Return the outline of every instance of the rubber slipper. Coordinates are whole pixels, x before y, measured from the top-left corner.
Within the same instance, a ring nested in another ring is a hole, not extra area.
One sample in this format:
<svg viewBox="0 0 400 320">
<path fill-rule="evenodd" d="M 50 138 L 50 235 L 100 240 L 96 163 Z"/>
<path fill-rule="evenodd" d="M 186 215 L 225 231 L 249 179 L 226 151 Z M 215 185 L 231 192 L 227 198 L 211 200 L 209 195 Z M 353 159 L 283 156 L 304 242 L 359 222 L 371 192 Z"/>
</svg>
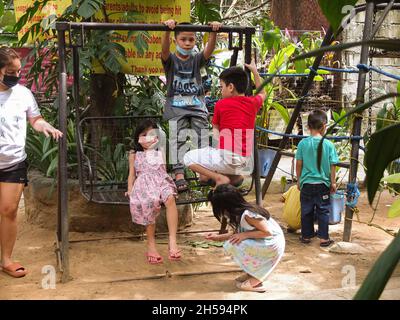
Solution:
<svg viewBox="0 0 400 320">
<path fill-rule="evenodd" d="M 178 179 L 180 180 L 176 180 L 175 183 L 176 187 L 178 192 L 184 192 L 188 190 L 188 184 L 186 180 L 184 179 Z"/>
<path fill-rule="evenodd" d="M 2 270 L 3 272 L 15 278 L 19 278 L 24 277 L 27 273 L 27 271 L 21 264 L 17 263 L 13 263 L 5 267 L 3 265 Z"/>
<path fill-rule="evenodd" d="M 246 281 L 239 283 L 236 284 L 237 288 L 242 289 L 240 290 L 248 291 L 259 292 L 261 293 L 266 291 L 266 289 L 263 285 L 263 283 L 261 283 L 255 286 L 252 286 L 250 280 L 246 280 Z"/>
<path fill-rule="evenodd" d="M 181 260 L 181 250 L 174 251 L 170 250 L 169 251 L 169 260 L 173 261 L 177 261 Z"/>
<path fill-rule="evenodd" d="M 327 247 L 334 243 L 334 240 L 330 239 L 328 241 L 324 242 L 320 242 L 320 247 Z"/>
<path fill-rule="evenodd" d="M 159 264 L 163 262 L 163 258 L 159 255 L 153 254 L 151 254 L 147 252 L 145 255 L 146 255 L 147 261 L 150 264 Z"/>
<path fill-rule="evenodd" d="M 299 238 L 300 242 L 302 242 L 304 244 L 310 244 L 311 243 L 311 239 L 306 239 L 301 236 Z"/>
</svg>

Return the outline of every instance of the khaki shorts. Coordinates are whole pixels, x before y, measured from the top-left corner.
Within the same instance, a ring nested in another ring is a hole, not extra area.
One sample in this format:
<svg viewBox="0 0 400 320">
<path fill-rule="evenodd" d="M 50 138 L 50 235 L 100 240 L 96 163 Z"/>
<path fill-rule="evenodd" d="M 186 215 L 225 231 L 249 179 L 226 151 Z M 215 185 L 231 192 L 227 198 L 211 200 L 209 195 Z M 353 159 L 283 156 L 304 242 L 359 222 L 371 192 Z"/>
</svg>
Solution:
<svg viewBox="0 0 400 320">
<path fill-rule="evenodd" d="M 235 175 L 251 175 L 253 171 L 253 157 L 247 157 L 241 156 L 232 152 L 228 150 L 221 149 L 217 149 L 210 147 L 199 149 L 190 151 L 185 154 L 183 160 L 186 167 L 188 167 L 193 164 L 197 164 L 205 168 L 222 174 Z"/>
</svg>

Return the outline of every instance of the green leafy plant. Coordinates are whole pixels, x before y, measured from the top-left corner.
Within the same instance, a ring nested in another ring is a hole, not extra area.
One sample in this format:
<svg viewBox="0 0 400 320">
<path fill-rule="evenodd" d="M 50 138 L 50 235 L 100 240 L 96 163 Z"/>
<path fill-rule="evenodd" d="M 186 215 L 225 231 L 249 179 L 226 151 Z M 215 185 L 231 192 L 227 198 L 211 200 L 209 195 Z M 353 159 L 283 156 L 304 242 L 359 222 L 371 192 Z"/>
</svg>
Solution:
<svg viewBox="0 0 400 320">
<path fill-rule="evenodd" d="M 377 116 L 376 126 L 376 130 L 380 130 L 391 125 L 395 123 L 400 123 L 400 97 L 398 97 L 392 102 L 385 103 L 378 113 Z M 394 174 L 400 172 L 400 159 L 397 159 L 389 164 L 386 168 L 389 174 Z M 400 185 L 398 184 L 388 183 L 389 190 L 394 193 L 400 194 Z M 397 92 L 400 96 L 400 80 L 397 85 Z"/>
<path fill-rule="evenodd" d="M 17 35 L 13 31 L 15 23 L 15 17 L 14 12 L 11 8 L 10 2 L 8 1 L 0 0 L 0 45 L 7 45 L 14 46 L 18 41 Z"/>
<path fill-rule="evenodd" d="M 187 243 L 191 246 L 197 248 L 207 248 L 205 249 L 212 247 L 223 247 L 224 242 L 218 241 L 188 241 Z"/>
<path fill-rule="evenodd" d="M 113 182 L 126 182 L 128 177 L 129 170 L 129 166 L 127 152 L 125 144 L 121 143 L 114 145 L 109 137 L 102 137 L 101 142 L 100 150 L 96 151 L 99 157 L 97 160 L 97 165 L 98 177 L 104 181 Z"/>
<path fill-rule="evenodd" d="M 148 77 L 145 76 L 137 78 L 139 79 L 133 83 L 128 83 L 124 89 L 124 94 L 125 92 L 123 103 L 124 107 L 123 109 L 119 108 L 116 109 L 116 115 L 160 115 L 165 102 L 166 88 L 163 82 L 157 77 Z"/>
<path fill-rule="evenodd" d="M 50 137 L 46 137 L 42 134 L 38 134 L 30 127 L 27 135 L 26 146 L 26 150 L 28 157 L 30 166 L 36 169 L 45 175 L 45 176 L 55 178 L 56 176 L 58 165 L 58 144 Z M 67 144 L 68 166 L 69 169 L 77 166 L 77 158 L 75 129 L 73 121 L 69 120 L 67 128 Z M 73 174 L 74 170 L 70 170 L 70 175 L 76 178 L 76 175 Z"/>
<path fill-rule="evenodd" d="M 201 24 L 206 24 L 209 22 L 215 21 L 219 21 L 221 20 L 220 9 L 219 5 L 214 3 L 210 1 L 199 0 L 195 0 L 192 12 L 192 20 L 199 22 Z"/>
<path fill-rule="evenodd" d="M 388 217 L 393 218 L 400 216 L 400 198 L 395 201 L 392 204 L 390 208 L 388 213 Z M 387 183 L 390 185 L 400 185 L 400 173 L 396 173 L 398 174 L 393 174 L 385 177 L 380 180 Z"/>
<path fill-rule="evenodd" d="M 341 24 L 343 19 L 346 15 L 350 13 L 350 10 L 354 7 L 358 0 L 337 0 L 333 1 L 329 0 L 318 0 L 321 9 L 325 16 L 328 20 L 334 32 L 338 30 Z"/>
</svg>

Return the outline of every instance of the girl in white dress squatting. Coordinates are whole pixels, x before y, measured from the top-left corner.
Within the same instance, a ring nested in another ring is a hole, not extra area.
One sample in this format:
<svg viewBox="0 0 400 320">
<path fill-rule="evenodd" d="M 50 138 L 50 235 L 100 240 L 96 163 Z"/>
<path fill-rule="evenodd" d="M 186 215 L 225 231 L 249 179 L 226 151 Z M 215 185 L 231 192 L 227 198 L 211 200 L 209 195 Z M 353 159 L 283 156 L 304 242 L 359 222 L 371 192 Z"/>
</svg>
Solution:
<svg viewBox="0 0 400 320">
<path fill-rule="evenodd" d="M 236 230 L 233 234 L 208 234 L 205 238 L 209 240 L 220 241 L 226 240 L 224 246 L 225 251 L 231 255 L 236 263 L 242 268 L 245 274 L 236 279 L 236 286 L 242 290 L 261 292 L 267 291 L 263 283 L 278 263 L 283 255 L 285 247 L 285 239 L 282 230 L 276 221 L 272 218 L 267 210 L 259 206 L 248 203 L 237 189 L 231 185 L 225 184 L 217 187 L 214 191 L 210 192 L 209 196 L 213 209 L 214 216 L 220 221 L 223 215 L 227 217 L 230 225 Z"/>
</svg>

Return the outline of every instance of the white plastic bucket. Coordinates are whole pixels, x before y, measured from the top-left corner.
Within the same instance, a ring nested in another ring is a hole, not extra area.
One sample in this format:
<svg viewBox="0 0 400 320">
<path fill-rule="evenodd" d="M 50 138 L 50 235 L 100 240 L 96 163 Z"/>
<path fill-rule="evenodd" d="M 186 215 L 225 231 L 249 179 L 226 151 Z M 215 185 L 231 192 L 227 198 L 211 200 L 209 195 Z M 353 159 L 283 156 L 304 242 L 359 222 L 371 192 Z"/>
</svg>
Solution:
<svg viewBox="0 0 400 320">
<path fill-rule="evenodd" d="M 345 198 L 344 191 L 338 191 L 334 194 L 330 194 L 330 201 L 331 205 L 330 208 L 329 223 L 330 225 L 337 224 L 341 222 L 341 215 L 345 208 Z"/>
</svg>

